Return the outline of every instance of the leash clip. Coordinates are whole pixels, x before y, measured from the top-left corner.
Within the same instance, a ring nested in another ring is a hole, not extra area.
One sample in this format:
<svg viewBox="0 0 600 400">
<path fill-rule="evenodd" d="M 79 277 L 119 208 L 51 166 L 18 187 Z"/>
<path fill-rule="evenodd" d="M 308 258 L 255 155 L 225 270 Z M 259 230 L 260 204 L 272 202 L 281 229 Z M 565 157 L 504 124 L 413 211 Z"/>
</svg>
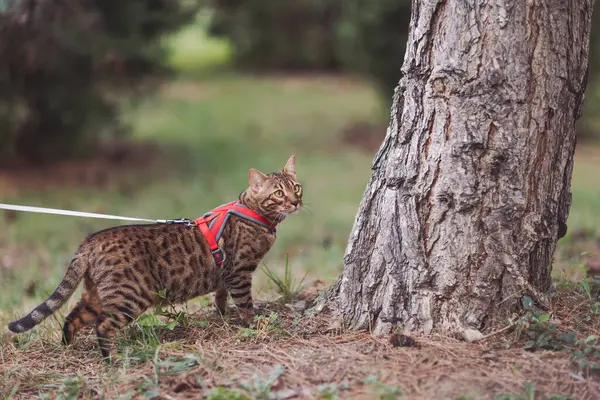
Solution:
<svg viewBox="0 0 600 400">
<path fill-rule="evenodd" d="M 171 224 L 184 224 L 188 227 L 190 227 L 194 225 L 193 221 L 189 219 L 184 218 L 180 218 L 178 219 L 166 220 L 166 222 L 164 223 Z"/>
</svg>

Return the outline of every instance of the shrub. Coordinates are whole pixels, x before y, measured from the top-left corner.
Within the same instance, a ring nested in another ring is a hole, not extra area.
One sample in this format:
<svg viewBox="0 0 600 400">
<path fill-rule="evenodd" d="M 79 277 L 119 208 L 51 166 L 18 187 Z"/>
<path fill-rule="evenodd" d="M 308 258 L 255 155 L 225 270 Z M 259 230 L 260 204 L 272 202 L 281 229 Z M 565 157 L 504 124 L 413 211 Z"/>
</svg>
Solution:
<svg viewBox="0 0 600 400">
<path fill-rule="evenodd" d="M 298 0 L 283 2 L 279 0 L 214 0 L 215 12 L 210 30 L 211 34 L 228 38 L 234 47 L 234 62 L 237 67 L 258 70 L 334 70 L 342 68 L 365 75 L 372 79 L 388 98 L 399 81 L 410 19 L 410 0 Z"/>
<path fill-rule="evenodd" d="M 209 32 L 212 35 L 224 37 L 230 40 L 234 48 L 234 63 L 236 67 L 254 70 L 333 70 L 340 66 L 335 52 L 336 40 L 336 29 L 340 16 L 342 0 L 296 0 L 292 1 L 270 0 L 213 0 L 215 11 Z"/>
<path fill-rule="evenodd" d="M 162 61 L 165 55 L 158 39 L 163 34 L 177 28 L 195 16 L 194 4 L 187 6 L 176 0 L 131 0 L 126 2 L 114 0 L 64 0 L 60 2 L 25 0 L 0 3 L 0 129 L 3 133 L 0 139 L 0 157 L 16 154 L 32 162 L 42 162 L 68 157 L 89 148 L 99 139 L 122 134 L 123 130 L 118 117 L 118 96 L 134 94 L 143 78 L 162 71 Z"/>
<path fill-rule="evenodd" d="M 339 57 L 346 68 L 364 75 L 373 81 L 382 94 L 386 101 L 391 103 L 391 96 L 401 77 L 401 67 L 403 62 L 408 35 L 411 11 L 411 0 L 347 0 L 345 4 L 344 11 L 338 27 L 338 51 Z"/>
<path fill-rule="evenodd" d="M 588 80 L 585 97 L 583 118 L 578 123 L 578 138 L 586 140 L 596 140 L 600 139 L 600 119 L 596 110 L 600 104 L 600 13 L 596 12 L 592 14 L 592 24 L 589 55 L 589 59 Z"/>
</svg>

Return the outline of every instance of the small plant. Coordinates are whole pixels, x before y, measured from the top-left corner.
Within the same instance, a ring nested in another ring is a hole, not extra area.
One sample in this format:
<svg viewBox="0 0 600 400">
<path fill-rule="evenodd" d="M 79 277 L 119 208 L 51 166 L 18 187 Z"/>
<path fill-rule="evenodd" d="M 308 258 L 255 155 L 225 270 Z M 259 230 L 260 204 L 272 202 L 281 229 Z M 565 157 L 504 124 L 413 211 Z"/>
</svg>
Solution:
<svg viewBox="0 0 600 400">
<path fill-rule="evenodd" d="M 68 376 L 63 379 L 58 385 L 53 384 L 45 385 L 40 385 L 40 389 L 45 388 L 51 388 L 57 390 L 56 397 L 54 397 L 58 400 L 73 400 L 77 399 L 81 389 L 85 386 L 85 381 L 81 376 L 77 375 L 78 376 Z M 40 392 L 40 397 L 47 397 L 47 393 Z"/>
<path fill-rule="evenodd" d="M 157 387 L 157 385 L 151 379 L 146 376 L 143 376 L 143 380 L 142 381 L 139 385 L 137 389 L 137 392 L 147 398 L 151 398 L 156 397 L 158 396 Z"/>
<path fill-rule="evenodd" d="M 523 388 L 526 394 L 527 395 L 513 394 L 504 394 L 498 395 L 493 399 L 498 400 L 535 400 L 535 384 L 530 382 L 525 382 Z"/>
<path fill-rule="evenodd" d="M 299 294 L 302 289 L 303 283 L 306 276 L 306 273 L 299 283 L 294 279 L 291 266 L 290 266 L 288 257 L 286 254 L 286 259 L 284 273 L 285 276 L 281 277 L 273 271 L 268 268 L 265 263 L 262 269 L 265 274 L 275 285 L 279 294 L 281 295 L 281 299 L 284 303 L 288 303 L 294 299 Z"/>
<path fill-rule="evenodd" d="M 250 339 L 255 338 L 258 336 L 258 332 L 257 330 L 253 328 L 249 328 L 241 327 L 240 329 L 241 335 L 243 339 Z"/>
<path fill-rule="evenodd" d="M 121 394 L 117 397 L 116 396 L 116 400 L 130 400 L 135 396 L 135 392 L 131 391 L 128 391 L 128 392 Z"/>
<path fill-rule="evenodd" d="M 260 331 L 268 331 L 278 329 L 280 328 L 280 322 L 279 317 L 277 313 L 272 310 L 269 315 L 270 316 L 258 315 L 254 316 L 254 321 L 256 325 L 256 329 Z"/>
<path fill-rule="evenodd" d="M 255 338 L 262 335 L 263 336 L 271 334 L 276 334 L 276 336 L 284 336 L 287 334 L 281 330 L 281 327 L 278 314 L 272 311 L 268 316 L 260 315 L 255 315 L 254 320 L 254 327 L 245 328 L 241 327 L 239 329 L 243 338 L 246 339 Z"/>
<path fill-rule="evenodd" d="M 585 293 L 587 297 L 590 301 L 594 301 L 592 293 L 592 288 L 593 284 L 592 279 L 589 275 L 589 270 L 585 266 L 583 262 L 584 257 L 593 254 L 588 252 L 584 252 L 580 254 L 581 261 L 576 265 L 583 274 L 583 276 L 578 285 L 581 291 Z"/>
<path fill-rule="evenodd" d="M 577 258 L 576 262 L 569 265 L 565 270 L 570 271 L 571 276 L 577 273 L 582 275 L 581 279 L 575 282 L 569 278 L 565 279 L 557 284 L 557 288 L 564 286 L 572 287 L 575 286 L 577 290 L 585 294 L 588 299 L 592 302 L 595 302 L 593 291 L 594 287 L 597 287 L 599 282 L 595 274 L 591 276 L 584 260 L 586 257 L 594 254 L 590 252 L 582 252 Z"/>
<path fill-rule="evenodd" d="M 198 366 L 201 362 L 201 358 L 196 354 L 185 354 L 181 357 L 170 357 L 164 360 L 158 359 L 155 364 L 156 371 L 158 376 L 163 376 L 178 375 Z"/>
<path fill-rule="evenodd" d="M 259 375 L 255 374 L 251 381 L 244 381 L 240 382 L 240 386 L 254 398 L 259 399 L 276 399 L 277 395 L 272 392 L 272 387 L 285 372 L 283 365 L 277 364 L 268 375 L 266 379 L 262 379 Z"/>
<path fill-rule="evenodd" d="M 8 393 L 5 397 L 1 397 L 2 399 L 3 400 L 11 400 L 15 396 L 19 389 L 20 385 L 20 383 L 16 383 L 15 385 Z"/>
<path fill-rule="evenodd" d="M 595 335 L 591 335 L 584 339 L 577 339 L 576 333 L 570 332 L 559 332 L 555 323 L 550 322 L 550 315 L 537 312 L 531 307 L 532 301 L 526 295 L 523 300 L 523 308 L 528 312 L 517 321 L 517 336 L 523 334 L 527 336 L 529 340 L 525 343 L 524 348 L 530 350 L 543 349 L 548 350 L 563 351 L 571 354 L 571 361 L 576 364 L 580 371 L 595 372 L 600 372 L 600 343 L 598 343 L 599 336 Z"/>
<path fill-rule="evenodd" d="M 13 340 L 15 345 L 17 349 L 23 350 L 27 349 L 32 342 L 33 339 L 38 338 L 39 338 L 39 334 L 37 330 L 31 330 L 27 332 L 19 335 L 16 335 Z"/>
<path fill-rule="evenodd" d="M 190 321 L 191 325 L 202 328 L 207 328 L 211 325 L 210 324 L 208 321 L 204 320 L 192 320 Z"/>
<path fill-rule="evenodd" d="M 172 320 L 164 326 L 169 330 L 173 330 L 178 323 L 179 323 L 185 328 L 189 327 L 190 321 L 187 312 L 183 311 L 176 311 L 174 306 L 166 296 L 166 291 L 167 290 L 163 289 L 158 292 L 158 296 L 160 297 L 161 301 L 156 305 L 154 315 L 164 316 Z M 170 310 L 166 310 L 163 308 L 166 304 Z"/>
<path fill-rule="evenodd" d="M 337 399 L 340 391 L 348 390 L 350 386 L 347 381 L 343 381 L 339 383 L 330 383 L 322 384 L 317 387 L 317 391 L 320 399 L 325 400 L 332 400 Z"/>
<path fill-rule="evenodd" d="M 494 397 L 494 400 L 535 400 L 536 398 L 535 393 L 536 395 L 535 383 L 529 382 L 524 382 L 523 389 L 526 395 L 518 394 L 501 394 Z M 548 396 L 543 399 L 548 400 L 570 400 L 572 397 L 563 395 L 558 394 L 554 394 Z"/>
<path fill-rule="evenodd" d="M 393 400 L 401 398 L 402 394 L 402 391 L 399 387 L 388 385 L 382 382 L 374 375 L 371 375 L 364 378 L 363 383 L 366 385 L 372 385 L 374 388 L 374 393 L 377 399 L 382 400 Z"/>
<path fill-rule="evenodd" d="M 250 400 L 250 398 L 243 394 L 223 387 L 216 387 L 211 390 L 205 397 L 206 400 Z"/>
<path fill-rule="evenodd" d="M 550 322 L 551 315 L 547 313 L 543 313 L 535 308 L 533 300 L 528 296 L 524 296 L 522 300 L 522 307 L 527 312 L 516 321 L 516 328 L 517 340 L 523 333 L 529 340 L 525 343 L 524 348 L 530 350 L 540 349 L 553 350 L 560 350 L 564 347 L 560 340 L 563 338 L 556 335 L 557 324 Z"/>
<path fill-rule="evenodd" d="M 600 372 L 600 345 L 598 342 L 599 336 L 595 335 L 591 335 L 584 339 L 577 340 L 574 344 L 576 348 L 572 353 L 571 360 L 576 363 L 581 371 L 586 370 L 586 369 L 592 372 Z"/>
<path fill-rule="evenodd" d="M 153 314 L 143 314 L 139 316 L 128 329 L 128 334 L 121 343 L 121 347 L 126 347 L 136 343 L 140 348 L 135 349 L 135 355 L 133 359 L 137 359 L 142 361 L 149 358 L 150 353 L 153 353 L 156 348 L 161 345 L 164 330 L 173 331 L 178 324 L 182 325 L 186 328 L 192 324 L 191 320 L 187 312 L 183 311 L 176 311 L 174 307 L 167 298 L 165 290 L 160 290 L 157 294 L 161 300 L 156 306 Z M 166 322 L 158 317 L 166 317 Z M 166 305 L 170 309 L 165 309 Z"/>
</svg>

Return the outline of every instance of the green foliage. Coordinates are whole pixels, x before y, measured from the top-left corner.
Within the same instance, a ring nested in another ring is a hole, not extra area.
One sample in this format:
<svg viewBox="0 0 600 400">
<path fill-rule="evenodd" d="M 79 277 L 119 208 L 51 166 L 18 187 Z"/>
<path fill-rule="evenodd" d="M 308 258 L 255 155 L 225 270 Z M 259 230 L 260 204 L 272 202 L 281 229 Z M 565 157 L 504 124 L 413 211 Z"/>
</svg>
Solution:
<svg viewBox="0 0 600 400">
<path fill-rule="evenodd" d="M 541 313 L 532 306 L 533 302 L 528 296 L 524 296 L 523 301 L 523 307 L 527 312 L 516 322 L 516 334 L 519 339 L 523 336 L 527 339 L 524 345 L 524 349 L 534 351 L 538 349 L 560 351 L 570 353 L 570 358 L 574 365 L 580 372 L 584 373 L 600 372 L 600 344 L 598 335 L 590 335 L 583 339 L 577 339 L 577 335 L 573 332 L 560 331 L 557 324 L 551 321 L 551 314 Z M 584 309 L 580 312 L 593 314 L 597 312 L 597 302 L 590 301 L 588 310 Z"/>
<path fill-rule="evenodd" d="M 120 347 L 122 347 L 126 359 L 134 361 L 146 361 L 154 350 L 160 346 L 166 333 L 173 330 L 183 320 L 187 320 L 188 316 L 185 312 L 181 311 L 169 318 L 176 318 L 170 320 L 164 321 L 157 317 L 161 314 L 144 314 L 138 317 L 127 330 L 127 333 L 120 342 Z"/>
<path fill-rule="evenodd" d="M 85 381 L 82 376 L 77 375 L 75 376 L 66 376 L 57 384 L 53 384 L 41 385 L 39 389 L 40 390 L 39 394 L 40 398 L 51 398 L 50 394 L 45 393 L 46 389 L 55 390 L 56 392 L 56 396 L 51 396 L 57 400 L 74 400 L 78 398 L 85 386 Z"/>
<path fill-rule="evenodd" d="M 404 59 L 406 43 L 408 36 L 411 11 L 411 0 L 347 0 L 338 29 L 339 46 L 338 53 L 343 65 L 350 70 L 358 72 L 373 80 L 386 101 L 391 102 L 391 96 L 401 77 L 400 70 Z"/>
<path fill-rule="evenodd" d="M 154 364 L 157 376 L 167 376 L 180 375 L 198 366 L 202 359 L 196 354 L 187 353 L 180 357 L 169 357 L 166 359 L 157 359 Z"/>
<path fill-rule="evenodd" d="M 273 338 L 279 338 L 288 336 L 288 334 L 282 330 L 278 314 L 272 311 L 268 316 L 262 315 L 254 315 L 254 326 L 250 327 L 240 327 L 239 329 L 242 340 L 253 339 L 261 336 L 269 336 Z"/>
<path fill-rule="evenodd" d="M 411 0 L 294 0 L 283 3 L 279 0 L 213 0 L 215 11 L 209 32 L 213 35 L 228 39 L 232 43 L 234 64 L 238 67 L 256 70 L 345 70 L 358 73 L 372 80 L 387 103 L 391 102 L 393 91 L 400 79 L 408 35 L 411 12 Z M 578 136 L 586 138 L 595 138 L 600 130 L 600 120 L 594 110 L 600 102 L 600 13 L 593 13 L 592 32 L 590 48 L 589 80 L 583 119 L 578 126 Z"/>
<path fill-rule="evenodd" d="M 252 397 L 258 399 L 276 399 L 278 396 L 274 393 L 271 390 L 276 381 L 285 373 L 285 368 L 280 364 L 276 364 L 265 379 L 258 374 L 254 374 L 252 378 L 253 379 L 241 381 L 239 384 L 244 390 L 251 394 Z"/>
<path fill-rule="evenodd" d="M 536 400 L 536 387 L 535 383 L 529 382 L 525 382 L 523 385 L 523 390 L 525 393 L 524 395 L 520 394 L 501 394 L 494 397 L 494 400 Z M 552 394 L 543 398 L 546 400 L 568 400 L 572 397 L 558 394 Z"/>
<path fill-rule="evenodd" d="M 596 139 L 600 138 L 600 119 L 596 110 L 600 102 L 600 13 L 596 11 L 592 13 L 592 25 L 590 41 L 589 56 L 588 82 L 585 96 L 584 109 L 582 120 L 578 124 L 578 137 L 585 139 Z"/>
<path fill-rule="evenodd" d="M 210 390 L 210 391 L 206 397 L 206 400 L 251 400 L 248 396 L 233 390 L 220 386 Z"/>
<path fill-rule="evenodd" d="M 185 26 L 176 33 L 165 38 L 164 44 L 168 49 L 168 65 L 182 75 L 189 77 L 204 77 L 214 75 L 216 71 L 225 69 L 231 64 L 232 54 L 232 47 L 228 41 L 220 38 L 213 37 L 209 37 L 207 30 L 213 15 L 212 11 L 207 9 L 202 9 L 198 13 L 194 22 Z"/>
<path fill-rule="evenodd" d="M 33 162 L 42 162 L 70 156 L 90 148 L 97 140 L 121 135 L 126 131 L 118 116 L 118 95 L 134 93 L 143 78 L 162 71 L 162 63 L 166 55 L 159 38 L 194 17 L 195 6 L 184 6 L 182 2 L 169 0 L 139 0 L 124 2 L 113 0 L 96 0 L 85 2 L 78 0 L 66 0 L 61 2 L 23 1 L 10 3 L 5 12 L 0 12 L 0 103 L 0 156 L 17 154 Z"/>
<path fill-rule="evenodd" d="M 284 4 L 279 0 L 215 0 L 216 11 L 209 30 L 211 34 L 229 39 L 233 45 L 235 66 L 252 69 L 329 70 L 342 68 L 366 75 L 373 80 L 386 98 L 390 97 L 400 78 L 400 68 L 403 61 L 410 18 L 411 4 L 410 0 L 294 0 Z"/>
<path fill-rule="evenodd" d="M 373 387 L 373 392 L 377 399 L 382 400 L 393 400 L 398 399 L 402 397 L 402 389 L 396 386 L 392 386 L 384 383 L 379 380 L 377 376 L 371 375 L 364 378 L 363 383 Z"/>
<path fill-rule="evenodd" d="M 317 388 L 318 398 L 322 400 L 335 400 L 340 398 L 340 392 L 350 389 L 350 384 L 345 380 L 339 383 L 326 383 L 318 385 Z"/>
<path fill-rule="evenodd" d="M 535 384 L 530 382 L 524 382 L 523 389 L 526 395 L 514 394 L 501 394 L 494 397 L 494 400 L 535 400 L 535 394 L 536 390 L 535 388 Z"/>
<path fill-rule="evenodd" d="M 166 290 L 161 290 L 157 293 L 160 298 L 161 302 L 155 306 L 154 314 L 143 314 L 137 317 L 136 319 L 127 330 L 127 334 L 120 342 L 120 347 L 124 348 L 124 359 L 128 362 L 131 360 L 144 362 L 152 356 L 161 345 L 165 333 L 169 331 L 173 331 L 177 325 L 182 325 L 185 329 L 193 323 L 185 309 L 177 312 L 174 305 L 170 303 L 166 296 Z"/>
<path fill-rule="evenodd" d="M 234 48 L 234 61 L 236 66 L 247 69 L 281 69 L 326 70 L 340 67 L 335 54 L 336 40 L 336 27 L 342 4 L 342 0 L 299 0 L 284 2 L 280 0 L 214 0 L 215 12 L 210 30 L 210 34 L 230 39 Z"/>
</svg>

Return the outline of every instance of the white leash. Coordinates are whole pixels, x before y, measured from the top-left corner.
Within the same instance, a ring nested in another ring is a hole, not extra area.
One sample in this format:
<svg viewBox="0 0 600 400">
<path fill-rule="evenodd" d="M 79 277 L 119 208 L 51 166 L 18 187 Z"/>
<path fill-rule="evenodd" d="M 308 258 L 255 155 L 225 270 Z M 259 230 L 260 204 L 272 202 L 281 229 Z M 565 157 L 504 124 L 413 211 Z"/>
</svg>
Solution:
<svg viewBox="0 0 600 400">
<path fill-rule="evenodd" d="M 5 204 L 0 204 L 0 209 L 9 210 L 39 213 L 83 217 L 130 221 L 148 222 L 159 223 L 166 223 L 176 221 L 174 220 L 159 220 L 127 217 L 103 214 L 83 212 L 74 211 L 39 207 L 25 206 Z"/>
</svg>

